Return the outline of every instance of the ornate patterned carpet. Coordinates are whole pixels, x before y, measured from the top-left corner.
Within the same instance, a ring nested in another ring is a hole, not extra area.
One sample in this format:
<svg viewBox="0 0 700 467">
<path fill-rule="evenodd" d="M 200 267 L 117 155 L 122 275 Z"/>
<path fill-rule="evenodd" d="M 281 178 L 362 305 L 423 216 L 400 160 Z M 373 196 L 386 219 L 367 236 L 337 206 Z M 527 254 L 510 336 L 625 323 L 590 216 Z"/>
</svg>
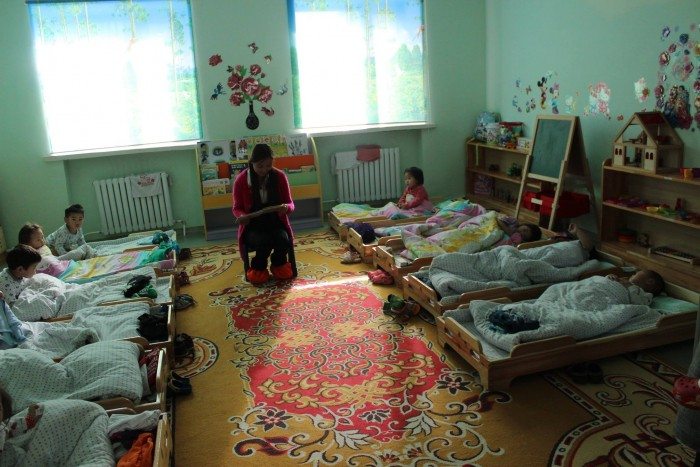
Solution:
<svg viewBox="0 0 700 467">
<path fill-rule="evenodd" d="M 300 277 L 292 282 L 253 287 L 242 280 L 242 267 L 234 245 L 193 249 L 191 259 L 184 263 L 193 283 L 182 290 L 195 296 L 197 306 L 177 313 L 177 330 L 195 336 L 195 358 L 180 362 L 179 372 L 192 376 L 193 394 L 177 399 L 175 406 L 175 465 L 293 465 L 418 466 L 479 465 L 692 465 L 693 453 L 676 441 L 673 435 L 676 407 L 670 395 L 671 383 L 678 372 L 646 353 L 618 357 L 600 362 L 606 375 L 603 384 L 574 384 L 562 370 L 515 379 L 509 392 L 484 392 L 476 375 L 457 355 L 438 346 L 434 326 L 429 319 L 417 317 L 404 325 L 381 313 L 382 302 L 389 293 L 399 294 L 397 288 L 373 286 L 366 277 L 367 265 L 340 265 L 343 245 L 334 234 L 324 231 L 299 236 L 295 245 Z"/>
</svg>

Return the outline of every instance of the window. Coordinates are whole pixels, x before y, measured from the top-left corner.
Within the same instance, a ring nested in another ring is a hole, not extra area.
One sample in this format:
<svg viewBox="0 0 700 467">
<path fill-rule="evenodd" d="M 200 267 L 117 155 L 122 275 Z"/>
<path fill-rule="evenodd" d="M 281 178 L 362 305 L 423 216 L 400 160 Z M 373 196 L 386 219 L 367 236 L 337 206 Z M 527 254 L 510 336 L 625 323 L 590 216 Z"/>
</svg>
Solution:
<svg viewBox="0 0 700 467">
<path fill-rule="evenodd" d="M 200 139 L 201 131 L 196 85 L 189 0 L 128 0 L 86 1 L 28 0 L 33 32 L 34 51 L 47 129 L 52 153 Z"/>
<path fill-rule="evenodd" d="M 426 96 L 424 74 L 423 39 L 423 0 L 288 0 L 291 41 L 293 45 L 292 58 L 295 110 L 295 123 L 297 127 L 313 127 L 418 122 L 426 121 Z"/>
</svg>

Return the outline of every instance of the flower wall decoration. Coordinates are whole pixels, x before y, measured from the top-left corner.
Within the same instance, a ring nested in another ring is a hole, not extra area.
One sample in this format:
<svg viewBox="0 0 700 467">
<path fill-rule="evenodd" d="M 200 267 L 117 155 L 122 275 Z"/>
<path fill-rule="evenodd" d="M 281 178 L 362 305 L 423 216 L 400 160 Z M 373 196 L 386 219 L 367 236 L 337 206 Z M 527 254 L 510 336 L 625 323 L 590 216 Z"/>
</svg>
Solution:
<svg viewBox="0 0 700 467">
<path fill-rule="evenodd" d="M 254 101 L 263 104 L 260 109 L 266 116 L 270 117 L 274 115 L 274 109 L 268 105 L 274 95 L 272 88 L 261 81 L 267 77 L 260 64 L 254 63 L 247 67 L 241 64 L 226 67 L 227 76 L 226 87 L 220 82 L 215 86 L 211 96 L 211 100 L 217 100 L 220 96 L 230 94 L 228 101 L 232 106 L 237 107 L 247 103 L 249 108 L 249 112 L 246 118 L 246 127 L 252 130 L 258 128 L 259 120 L 254 111 Z M 215 67 L 224 62 L 220 54 L 214 54 L 209 59 L 209 65 Z M 257 53 L 258 48 L 254 42 L 248 45 L 253 54 Z M 271 56 L 267 55 L 265 59 L 266 63 L 271 63 Z"/>
</svg>

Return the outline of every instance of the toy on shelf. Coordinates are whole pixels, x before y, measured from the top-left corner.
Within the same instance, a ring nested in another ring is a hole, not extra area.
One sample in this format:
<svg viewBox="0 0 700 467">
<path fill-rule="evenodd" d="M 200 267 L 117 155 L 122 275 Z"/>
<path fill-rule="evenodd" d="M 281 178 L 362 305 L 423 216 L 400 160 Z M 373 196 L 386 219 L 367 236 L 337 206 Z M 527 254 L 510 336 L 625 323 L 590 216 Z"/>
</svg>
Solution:
<svg viewBox="0 0 700 467">
<path fill-rule="evenodd" d="M 613 145 L 613 155 L 612 162 L 613 166 L 621 166 L 631 168 L 636 168 L 654 173 L 658 173 L 678 171 L 683 165 L 683 143 L 677 133 L 665 118 L 661 112 L 636 112 L 615 137 Z"/>
<path fill-rule="evenodd" d="M 700 264 L 700 258 L 697 257 L 688 253 L 683 252 L 670 247 L 664 246 L 654 247 L 650 249 L 650 253 L 660 255 L 689 263 L 693 265 Z"/>
</svg>

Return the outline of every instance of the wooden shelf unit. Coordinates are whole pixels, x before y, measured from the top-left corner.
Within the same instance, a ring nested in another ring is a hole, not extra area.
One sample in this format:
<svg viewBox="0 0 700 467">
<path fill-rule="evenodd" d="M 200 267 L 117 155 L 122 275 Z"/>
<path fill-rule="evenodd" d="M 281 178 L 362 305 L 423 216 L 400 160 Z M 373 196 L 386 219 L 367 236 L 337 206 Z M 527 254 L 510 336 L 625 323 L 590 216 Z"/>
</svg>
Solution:
<svg viewBox="0 0 700 467">
<path fill-rule="evenodd" d="M 510 176 L 504 171 L 514 163 L 524 167 L 528 152 L 516 149 L 511 149 L 481 142 L 472 138 L 467 140 L 465 144 L 465 150 L 467 159 L 466 168 L 466 198 L 473 202 L 481 205 L 488 209 L 499 211 L 507 215 L 514 215 L 520 186 L 522 182 L 522 176 Z M 490 177 L 494 180 L 494 192 L 490 195 L 476 194 L 474 190 L 477 175 L 482 175 Z M 538 223 L 538 217 L 535 212 L 525 211 L 521 213 L 521 219 L 527 222 Z M 496 196 L 499 190 L 509 191 L 512 195 L 511 202 Z M 487 168 L 492 164 L 497 164 L 500 168 L 496 171 L 491 171 Z"/>
<path fill-rule="evenodd" d="M 700 236 L 700 224 L 648 212 L 645 208 L 638 208 L 615 204 L 611 200 L 621 197 L 638 197 L 649 203 L 656 205 L 663 203 L 674 208 L 677 198 L 682 198 L 685 211 L 697 213 L 700 209 L 700 179 L 683 179 L 677 175 L 659 174 L 633 168 L 613 165 L 610 159 L 603 164 L 602 191 L 602 210 L 601 249 L 639 267 L 653 269 L 663 269 L 665 279 L 693 290 L 700 290 L 700 266 L 675 259 L 649 253 L 649 248 L 633 243 L 619 242 L 617 234 L 618 230 L 623 228 L 632 229 L 638 234 L 647 234 L 652 247 L 669 246 L 696 256 L 700 256 L 700 245 L 697 240 Z"/>
<path fill-rule="evenodd" d="M 295 206 L 295 211 L 289 215 L 293 230 L 300 230 L 316 228 L 323 225 L 321 196 L 322 192 L 318 160 L 315 143 L 312 138 L 309 138 L 309 148 L 312 153 L 315 167 L 314 174 L 315 183 L 294 184 L 294 174 L 288 174 L 292 196 Z M 204 220 L 204 231 L 206 240 L 216 240 L 237 237 L 237 225 L 232 213 L 232 193 L 213 195 L 202 195 L 202 204 Z M 277 158 L 273 166 L 277 167 L 277 160 L 297 157 L 304 158 L 309 156 L 281 156 Z M 198 172 L 198 177 L 201 185 L 201 175 L 198 155 L 196 157 Z M 248 160 L 236 160 L 230 162 L 237 164 Z M 231 180 L 231 188 L 234 181 Z"/>
</svg>

